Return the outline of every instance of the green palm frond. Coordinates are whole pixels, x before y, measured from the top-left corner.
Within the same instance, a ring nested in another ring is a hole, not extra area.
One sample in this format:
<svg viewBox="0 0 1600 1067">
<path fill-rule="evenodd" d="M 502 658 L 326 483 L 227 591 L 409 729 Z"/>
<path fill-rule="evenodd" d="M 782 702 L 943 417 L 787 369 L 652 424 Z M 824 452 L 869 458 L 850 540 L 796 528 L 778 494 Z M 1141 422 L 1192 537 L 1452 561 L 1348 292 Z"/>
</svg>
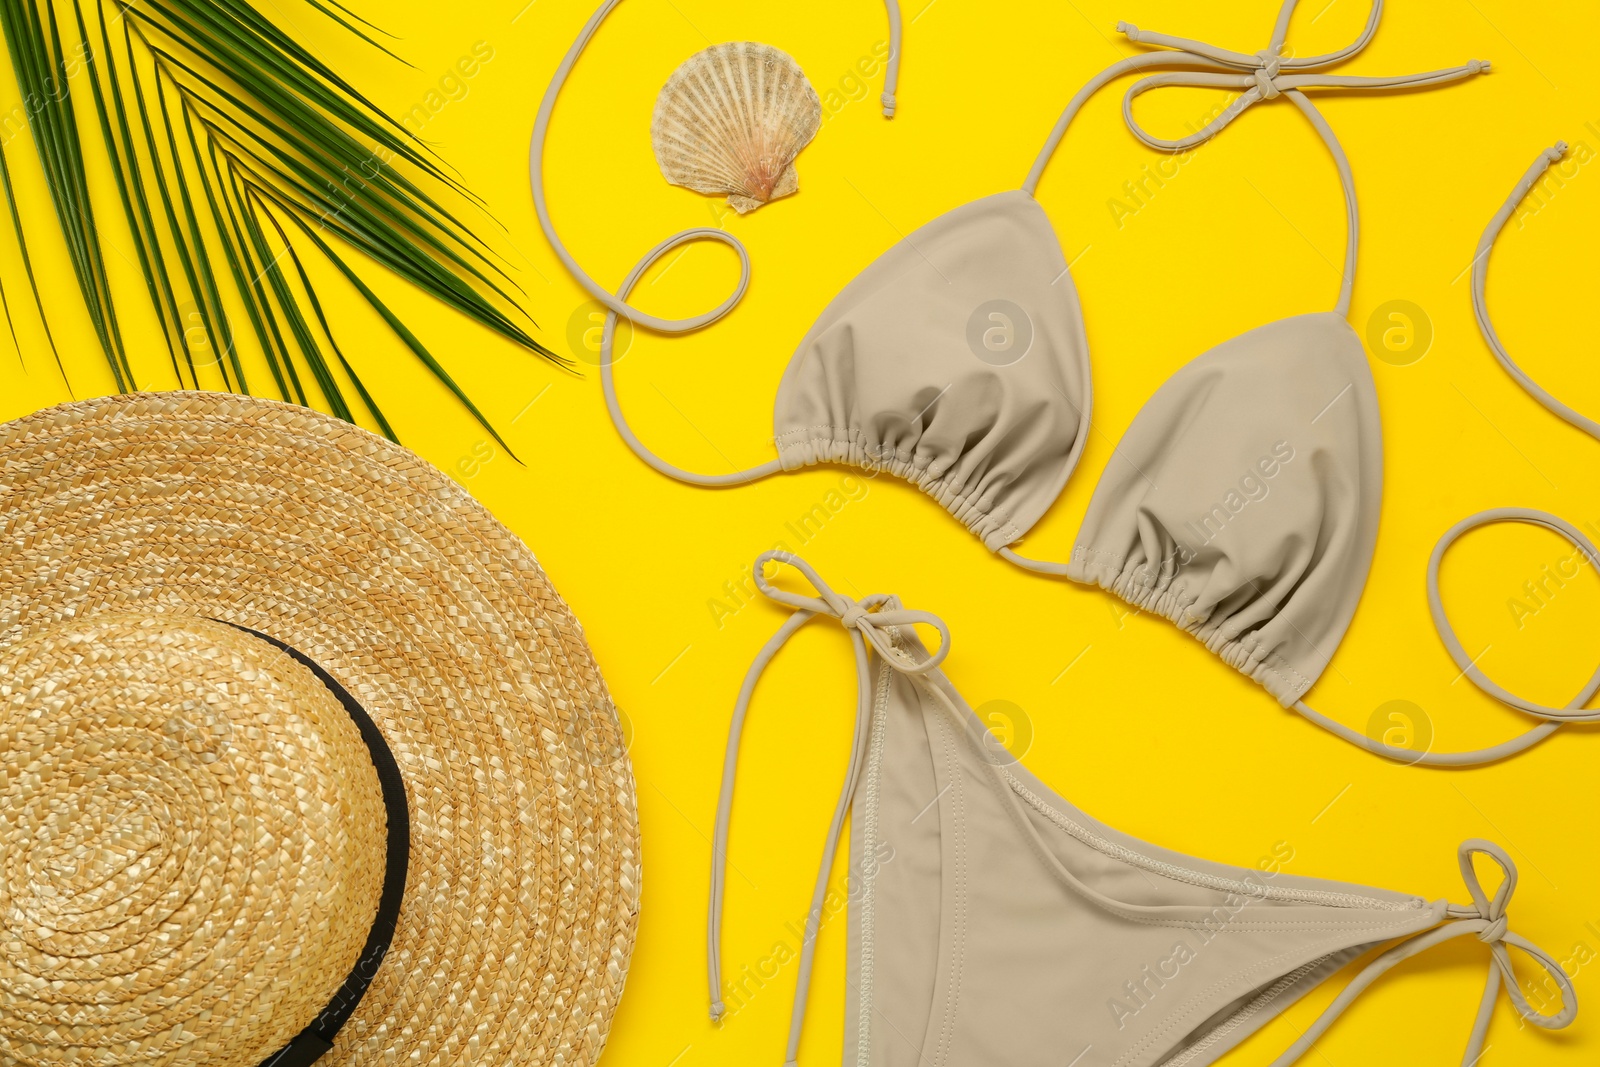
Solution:
<svg viewBox="0 0 1600 1067">
<path fill-rule="evenodd" d="M 107 157 L 149 301 L 159 319 L 179 384 L 199 389 L 214 372 L 228 390 L 251 391 L 236 340 L 250 336 L 265 358 L 278 396 L 304 405 L 319 401 L 345 420 L 364 409 L 391 438 L 394 432 L 345 356 L 301 258 L 302 250 L 322 256 L 498 441 L 499 435 L 443 367 L 335 248 L 339 243 L 375 261 L 466 316 L 561 366 L 568 362 L 525 331 L 520 292 L 488 247 L 443 200 L 482 205 L 411 133 L 245 0 L 69 0 L 0 0 L 0 20 L 32 136 L 84 307 L 119 390 L 138 389 L 116 309 L 128 296 L 113 292 L 91 198 L 85 158 Z M 0 146 L 0 181 L 41 321 L 45 316 L 13 190 L 8 146 Z M 299 0 L 367 44 L 390 55 L 373 26 L 333 0 Z M 80 76 L 88 82 L 75 108 L 72 84 Z M 0 307 L 10 318 L 12 303 L 0 288 Z M 215 356 L 197 363 L 196 348 Z"/>
</svg>

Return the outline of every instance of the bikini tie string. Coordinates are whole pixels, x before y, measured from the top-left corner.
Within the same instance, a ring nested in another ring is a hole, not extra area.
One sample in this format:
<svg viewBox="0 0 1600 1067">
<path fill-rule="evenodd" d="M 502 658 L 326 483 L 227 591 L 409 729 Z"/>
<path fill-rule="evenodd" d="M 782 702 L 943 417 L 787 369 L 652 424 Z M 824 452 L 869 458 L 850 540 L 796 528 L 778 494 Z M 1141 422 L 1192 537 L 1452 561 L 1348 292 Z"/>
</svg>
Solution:
<svg viewBox="0 0 1600 1067">
<path fill-rule="evenodd" d="M 1362 51 L 1373 37 L 1382 13 L 1382 0 L 1374 0 L 1365 26 L 1354 42 L 1338 51 L 1301 58 L 1282 55 L 1288 28 L 1297 0 L 1288 0 L 1281 9 L 1268 47 L 1253 54 L 1241 53 L 1186 38 L 1143 30 L 1127 22 L 1118 22 L 1116 29 L 1135 43 L 1174 50 L 1172 61 L 1201 69 L 1154 74 L 1138 81 L 1125 93 L 1123 110 L 1125 122 L 1132 133 L 1151 148 L 1178 152 L 1210 139 L 1255 103 L 1288 94 L 1303 110 L 1309 105 L 1299 90 L 1310 88 L 1387 89 L 1428 86 L 1463 79 L 1489 69 L 1488 62 L 1473 60 L 1461 66 L 1410 75 L 1359 77 L 1312 73 L 1339 64 Z M 1174 140 L 1155 137 L 1138 124 L 1132 113 L 1133 101 L 1146 91 L 1165 86 L 1232 89 L 1241 93 L 1214 118 L 1189 136 Z"/>
<path fill-rule="evenodd" d="M 1281 58 L 1269 50 L 1264 50 L 1256 55 L 1261 62 L 1252 73 L 1256 85 L 1265 100 L 1271 100 L 1282 94 L 1274 81 L 1281 71 Z"/>
<path fill-rule="evenodd" d="M 1413 74 L 1371 77 L 1341 76 L 1321 72 L 1359 54 L 1372 39 L 1382 14 L 1383 0 L 1373 0 L 1365 27 L 1352 43 L 1334 52 L 1302 57 L 1284 55 L 1285 38 L 1298 0 L 1284 0 L 1267 48 L 1248 54 L 1181 37 L 1147 31 L 1126 22 L 1117 23 L 1117 30 L 1134 42 L 1153 50 L 1119 59 L 1089 80 L 1074 96 L 1059 117 L 1023 183 L 1022 190 L 1033 196 L 1045 169 L 1074 118 L 1093 95 L 1114 80 L 1130 73 L 1142 73 L 1124 94 L 1122 112 L 1127 129 L 1144 144 L 1159 151 L 1183 152 L 1211 139 L 1252 106 L 1264 100 L 1288 99 L 1310 122 L 1327 147 L 1337 167 L 1345 201 L 1347 239 L 1341 285 L 1334 311 L 1347 318 L 1352 301 L 1359 231 L 1359 216 L 1351 167 L 1335 133 L 1303 89 L 1383 90 L 1430 87 L 1462 80 L 1490 69 L 1487 62 L 1472 60 L 1460 66 Z M 1135 99 L 1148 91 L 1167 86 L 1216 89 L 1237 93 L 1205 123 L 1183 138 L 1167 139 L 1155 136 L 1139 124 L 1132 113 Z M 1028 561 L 1003 548 L 1002 555 L 1019 565 L 1048 573 L 1065 573 L 1060 565 Z"/>
<path fill-rule="evenodd" d="M 1433 623 L 1447 653 L 1467 680 L 1494 700 L 1540 721 L 1519 735 L 1486 748 L 1462 752 L 1421 752 L 1391 747 L 1313 709 L 1303 699 L 1292 705 L 1295 711 L 1338 736 L 1370 752 L 1404 762 L 1440 766 L 1469 766 L 1492 762 L 1527 750 L 1567 723 L 1600 723 L 1600 709 L 1588 706 L 1600 690 L 1600 665 L 1565 706 L 1546 705 L 1514 694 L 1488 676 L 1478 661 L 1462 644 L 1446 612 L 1440 588 L 1440 569 L 1445 554 L 1463 534 L 1491 524 L 1518 523 L 1540 527 L 1567 540 L 1574 550 L 1568 560 L 1575 568 L 1570 575 L 1559 565 L 1560 581 L 1576 578 L 1580 566 L 1600 568 L 1600 545 L 1571 523 L 1545 510 L 1522 507 L 1499 507 L 1480 511 L 1459 521 L 1439 538 L 1428 561 L 1425 590 Z M 1470 285 L 1474 312 L 1483 339 L 1506 373 L 1541 406 L 1599 442 L 1600 423 L 1565 404 L 1532 379 L 1512 358 L 1491 322 L 1486 293 L 1488 266 L 1498 235 L 1549 167 L 1561 161 L 1568 147 L 1561 141 L 1540 153 L 1482 232 L 1474 257 Z"/>
<path fill-rule="evenodd" d="M 740 742 L 752 694 L 766 667 L 791 636 L 813 617 L 824 616 L 836 619 L 852 638 L 858 683 L 857 713 L 851 756 L 823 849 L 802 939 L 786 1063 L 795 1063 L 806 1009 L 814 952 L 833 862 L 866 751 L 874 700 L 868 646 L 887 664 L 907 675 L 920 675 L 936 669 L 948 653 L 951 639 L 946 623 L 931 613 L 892 606 L 893 598 L 877 594 L 857 600 L 837 593 L 803 560 L 785 551 L 771 551 L 757 557 L 752 574 L 760 593 L 794 612 L 759 652 L 744 679 L 730 724 L 713 838 L 707 945 L 711 1019 L 718 1022 L 728 1013 L 720 972 L 722 915 L 726 881 L 727 845 Z M 932 627 L 941 635 L 939 647 L 920 659 L 897 645 L 891 629 L 921 623 Z M 799 571 L 811 585 L 816 595 L 794 593 L 773 586 L 765 573 L 768 562 L 788 565 Z"/>
<path fill-rule="evenodd" d="M 944 660 L 950 645 L 950 635 L 946 624 L 933 613 L 882 607 L 890 598 L 876 595 L 858 602 L 836 592 L 802 559 L 784 551 L 770 551 L 757 558 L 754 579 L 759 590 L 769 599 L 809 615 L 825 615 L 835 617 L 847 629 L 859 633 L 885 661 L 904 673 L 921 674 L 934 669 Z M 934 627 L 941 636 L 941 645 L 924 660 L 915 660 L 896 646 L 884 631 L 884 627 L 909 625 L 923 623 Z M 817 593 L 814 597 L 791 593 L 771 585 L 763 572 L 768 561 L 787 564 L 802 573 Z"/>
<path fill-rule="evenodd" d="M 1515 361 L 1507 350 L 1492 323 L 1487 303 L 1486 288 L 1489 263 L 1497 238 L 1524 199 L 1543 178 L 1550 167 L 1562 161 L 1568 149 L 1566 141 L 1559 141 L 1554 145 L 1543 150 L 1524 174 L 1481 235 L 1472 263 L 1471 291 L 1475 317 L 1484 340 L 1504 370 L 1541 405 L 1577 429 L 1600 441 L 1600 423 L 1575 410 L 1552 395 L 1530 377 Z"/>
<path fill-rule="evenodd" d="M 1506 908 L 1517 883 L 1518 871 L 1510 856 L 1499 846 L 1481 839 L 1468 839 L 1458 849 L 1458 861 L 1463 878 L 1473 902 L 1471 906 L 1452 905 L 1446 915 L 1468 925 L 1483 924 L 1475 936 L 1490 947 L 1492 960 L 1472 1044 L 1468 1046 L 1469 1060 L 1477 1057 L 1499 987 L 1503 985 L 1518 1014 L 1529 1023 L 1547 1029 L 1561 1029 L 1572 1022 L 1577 1012 L 1576 994 L 1570 979 L 1558 961 L 1542 949 L 1509 929 Z M 1560 991 L 1562 1008 L 1550 1014 L 1539 1011 L 1528 1002 L 1516 978 L 1509 952 L 1510 947 L 1518 948 L 1538 963 L 1547 973 Z M 1473 855 L 1487 856 L 1500 868 L 1503 877 L 1492 898 L 1485 893 L 1473 863 Z"/>
<path fill-rule="evenodd" d="M 1288 1050 L 1273 1063 L 1272 1067 L 1286 1067 L 1305 1053 L 1352 1001 L 1381 975 L 1399 963 L 1445 941 L 1469 935 L 1488 945 L 1491 955 L 1484 990 L 1462 1059 L 1463 1067 L 1477 1063 L 1483 1054 L 1486 1034 L 1502 987 L 1522 1020 L 1549 1031 L 1564 1028 L 1575 1019 L 1578 1008 L 1575 988 L 1559 962 L 1544 950 L 1509 929 L 1506 907 L 1517 885 L 1518 873 L 1515 863 L 1501 847 L 1483 839 L 1468 839 L 1458 847 L 1458 865 L 1472 901 L 1470 905 L 1447 905 L 1444 924 L 1405 940 L 1379 955 L 1358 974 Z M 1530 1004 L 1517 980 L 1508 950 L 1513 947 L 1522 951 L 1545 971 L 1561 998 L 1559 1011 L 1543 1013 Z M 1475 856 L 1485 856 L 1501 869 L 1501 881 L 1492 896 L 1485 891 L 1473 862 Z"/>
</svg>

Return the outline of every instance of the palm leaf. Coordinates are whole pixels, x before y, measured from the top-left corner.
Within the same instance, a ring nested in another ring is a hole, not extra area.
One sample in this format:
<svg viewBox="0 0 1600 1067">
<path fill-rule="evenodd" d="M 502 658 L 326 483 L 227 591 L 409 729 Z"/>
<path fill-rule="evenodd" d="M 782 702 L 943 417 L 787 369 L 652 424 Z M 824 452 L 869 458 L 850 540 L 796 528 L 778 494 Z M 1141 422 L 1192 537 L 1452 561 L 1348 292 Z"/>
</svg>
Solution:
<svg viewBox="0 0 1600 1067">
<path fill-rule="evenodd" d="M 249 339 L 262 354 L 281 400 L 319 405 L 352 422 L 362 410 L 391 438 L 394 431 L 342 350 L 301 254 L 320 256 L 503 447 L 505 443 L 442 365 L 335 248 L 342 242 L 473 320 L 564 368 L 569 362 L 534 339 L 518 288 L 493 252 L 446 203 L 454 198 L 478 213 L 483 206 L 421 141 L 245 0 L 59 0 L 0 0 L 0 24 L 81 300 L 119 391 L 138 389 L 117 310 L 131 295 L 112 291 L 84 162 L 98 152 L 108 161 L 148 302 L 160 323 L 174 374 L 181 386 L 251 391 L 238 345 Z M 377 28 L 335 0 L 298 0 L 357 39 L 392 57 Z M 6 146 L 0 146 L 0 178 L 36 307 L 55 352 L 13 190 Z M 80 124 L 72 85 L 81 76 L 93 105 L 92 121 Z M 11 305 L 0 287 L 0 308 L 10 321 Z"/>
</svg>

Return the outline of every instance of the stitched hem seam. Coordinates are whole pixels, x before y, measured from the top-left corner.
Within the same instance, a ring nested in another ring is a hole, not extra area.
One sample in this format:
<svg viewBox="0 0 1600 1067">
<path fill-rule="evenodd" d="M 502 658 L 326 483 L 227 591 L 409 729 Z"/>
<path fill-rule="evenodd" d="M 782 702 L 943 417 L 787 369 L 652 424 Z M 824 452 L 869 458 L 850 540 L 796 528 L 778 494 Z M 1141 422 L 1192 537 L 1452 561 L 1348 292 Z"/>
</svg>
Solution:
<svg viewBox="0 0 1600 1067">
<path fill-rule="evenodd" d="M 886 711 L 891 682 L 891 669 L 888 664 L 881 664 L 873 712 L 868 763 L 864 788 L 864 805 L 865 838 L 863 845 L 861 909 L 856 1062 L 857 1067 L 869 1067 L 874 965 L 873 944 L 876 864 L 864 858 L 875 854 L 878 835 L 879 795 L 881 787 L 881 771 L 886 725 Z"/>
<path fill-rule="evenodd" d="M 1219 1041 L 1264 1009 L 1280 996 L 1318 968 L 1335 954 L 1331 953 L 1291 971 L 1209 1031 L 1198 1041 L 1161 1063 L 1158 1067 L 1183 1067 L 1202 1055 Z"/>
<path fill-rule="evenodd" d="M 934 720 L 942 740 L 947 773 L 951 782 L 950 795 L 953 865 L 951 940 L 950 965 L 944 992 L 945 1007 L 931 1067 L 942 1067 L 947 1061 L 954 1035 L 954 1024 L 960 999 L 965 960 L 967 924 L 967 892 L 968 876 L 967 827 L 964 790 L 960 763 L 950 722 L 941 714 L 936 714 Z M 926 716 L 927 709 L 919 691 L 919 710 Z"/>
<path fill-rule="evenodd" d="M 1388 900 L 1355 894 L 1254 884 L 1195 871 L 1149 857 L 1101 837 L 1052 806 L 1007 770 L 1004 774 L 1011 787 L 1021 798 L 1055 825 L 1086 845 L 1108 856 L 1188 884 L 1249 897 L 1367 910 L 1408 911 L 1427 906 L 1422 898 L 1414 897 L 1407 901 Z"/>
</svg>

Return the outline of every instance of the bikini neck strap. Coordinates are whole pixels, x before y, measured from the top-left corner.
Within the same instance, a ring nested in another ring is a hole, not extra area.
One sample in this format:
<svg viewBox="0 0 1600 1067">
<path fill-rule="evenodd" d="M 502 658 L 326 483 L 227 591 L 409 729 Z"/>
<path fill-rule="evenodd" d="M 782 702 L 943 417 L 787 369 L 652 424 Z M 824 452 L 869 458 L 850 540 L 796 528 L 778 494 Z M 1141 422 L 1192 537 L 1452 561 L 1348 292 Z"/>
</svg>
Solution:
<svg viewBox="0 0 1600 1067">
<path fill-rule="evenodd" d="M 1538 720 L 1537 724 L 1507 741 L 1476 750 L 1457 752 L 1418 752 L 1389 746 L 1313 709 L 1302 700 L 1295 703 L 1294 710 L 1343 739 L 1369 751 L 1402 762 L 1441 766 L 1474 766 L 1496 761 L 1520 753 L 1541 741 L 1566 723 L 1600 723 L 1600 709 L 1588 707 L 1600 689 L 1600 664 L 1568 703 L 1560 708 L 1513 694 L 1491 678 L 1462 644 L 1445 612 L 1439 577 L 1443 557 L 1461 536 L 1485 525 L 1517 523 L 1540 527 L 1567 540 L 1573 549 L 1572 558 L 1600 568 L 1600 545 L 1571 523 L 1545 510 L 1522 507 L 1499 507 L 1480 511 L 1459 521 L 1441 536 L 1430 555 L 1426 576 L 1426 590 L 1431 617 L 1443 645 L 1465 679 L 1498 702 Z M 1520 367 L 1505 348 L 1491 320 L 1486 293 L 1488 266 L 1496 241 L 1514 212 L 1551 166 L 1561 161 L 1567 149 L 1565 141 L 1543 151 L 1527 170 L 1482 233 L 1471 267 L 1471 299 L 1482 337 L 1503 369 L 1539 404 L 1579 430 L 1600 441 L 1600 424 L 1554 397 Z"/>
<path fill-rule="evenodd" d="M 1340 142 L 1320 112 L 1301 90 L 1315 88 L 1386 90 L 1427 87 L 1461 80 L 1489 69 L 1489 63 L 1473 60 L 1462 66 L 1416 74 L 1379 77 L 1342 76 L 1320 73 L 1321 69 L 1342 63 L 1364 49 L 1374 34 L 1382 12 L 1382 0 L 1374 0 L 1364 29 L 1350 45 L 1331 53 L 1305 57 L 1283 55 L 1288 28 L 1297 0 L 1286 0 L 1279 14 L 1269 46 L 1254 54 L 1240 53 L 1185 38 L 1145 31 L 1121 21 L 1116 28 L 1134 42 L 1169 50 L 1143 54 L 1116 62 L 1090 80 L 1069 102 L 1046 141 L 1021 188 L 1032 196 L 1048 163 L 1077 113 L 1091 96 L 1109 82 L 1128 73 L 1151 68 L 1179 67 L 1183 69 L 1143 77 L 1125 92 L 1123 118 L 1132 134 L 1151 148 L 1178 153 L 1208 141 L 1255 103 L 1285 96 L 1301 110 L 1324 141 L 1338 169 L 1347 210 L 1347 245 L 1337 313 L 1347 317 L 1351 301 L 1357 253 L 1359 222 L 1353 175 Z M 1230 89 L 1239 92 L 1216 117 L 1188 136 L 1174 140 L 1156 137 L 1143 128 L 1133 116 L 1133 101 L 1147 91 L 1168 86 Z"/>
</svg>

